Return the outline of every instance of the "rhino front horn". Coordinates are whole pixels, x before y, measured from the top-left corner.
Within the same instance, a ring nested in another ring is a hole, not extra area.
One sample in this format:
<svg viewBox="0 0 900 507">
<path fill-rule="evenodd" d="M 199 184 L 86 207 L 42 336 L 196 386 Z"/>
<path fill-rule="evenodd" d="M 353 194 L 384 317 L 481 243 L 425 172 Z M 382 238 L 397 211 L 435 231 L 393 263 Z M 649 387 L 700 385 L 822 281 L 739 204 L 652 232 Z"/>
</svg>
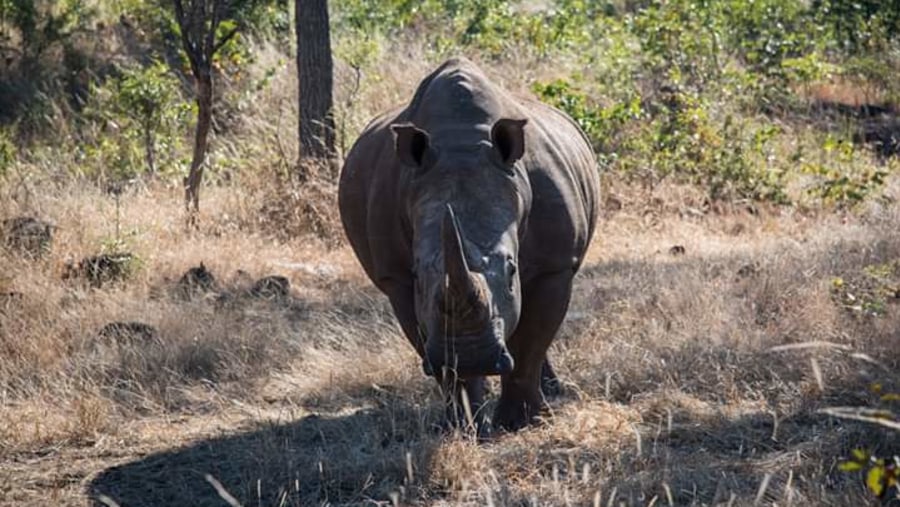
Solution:
<svg viewBox="0 0 900 507">
<path fill-rule="evenodd" d="M 444 258 L 445 272 L 448 278 L 448 284 L 452 292 L 459 294 L 467 294 L 474 289 L 466 259 L 463 241 L 452 207 L 447 204 L 442 225 L 442 243 Z"/>
</svg>

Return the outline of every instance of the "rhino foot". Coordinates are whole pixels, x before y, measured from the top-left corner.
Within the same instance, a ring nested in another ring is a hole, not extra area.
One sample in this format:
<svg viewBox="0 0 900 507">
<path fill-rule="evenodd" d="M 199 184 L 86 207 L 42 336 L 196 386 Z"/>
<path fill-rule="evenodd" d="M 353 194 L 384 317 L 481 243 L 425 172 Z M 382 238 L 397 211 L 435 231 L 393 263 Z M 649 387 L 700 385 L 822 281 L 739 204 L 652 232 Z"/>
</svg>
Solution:
<svg viewBox="0 0 900 507">
<path fill-rule="evenodd" d="M 516 431 L 530 425 L 536 425 L 540 423 L 543 416 L 548 414 L 548 406 L 539 392 L 531 396 L 514 396 L 504 393 L 501 397 L 495 410 L 493 422 L 495 428 L 510 432 Z"/>
<path fill-rule="evenodd" d="M 562 383 L 551 366 L 549 359 L 545 359 L 542 365 L 541 376 L 541 391 L 545 398 L 557 398 L 563 394 L 563 388 Z"/>
</svg>

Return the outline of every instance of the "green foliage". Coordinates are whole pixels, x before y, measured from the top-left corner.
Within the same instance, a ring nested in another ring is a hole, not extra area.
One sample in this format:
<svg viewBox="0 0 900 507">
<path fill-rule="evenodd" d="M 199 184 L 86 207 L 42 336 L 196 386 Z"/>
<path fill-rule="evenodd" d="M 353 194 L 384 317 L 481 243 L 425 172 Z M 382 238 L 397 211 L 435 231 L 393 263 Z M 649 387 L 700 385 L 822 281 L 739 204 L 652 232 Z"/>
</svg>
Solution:
<svg viewBox="0 0 900 507">
<path fill-rule="evenodd" d="M 702 87 L 719 73 L 718 51 L 719 35 L 711 17 L 713 12 L 708 8 L 706 1 L 684 0 L 669 1 L 655 0 L 650 6 L 637 14 L 631 21 L 631 27 L 641 44 L 642 53 L 648 64 L 655 74 L 674 84 Z"/>
<path fill-rule="evenodd" d="M 849 457 L 838 464 L 838 469 L 846 473 L 860 473 L 869 492 L 884 502 L 900 499 L 900 456 L 880 457 L 866 449 L 854 448 Z M 870 385 L 870 394 L 873 398 L 870 404 L 871 408 L 857 408 L 845 407 L 825 410 L 830 415 L 868 423 L 886 428 L 890 431 L 900 431 L 900 415 L 896 411 L 897 404 L 900 400 L 900 393 L 895 389 L 888 389 L 881 383 L 876 383 Z M 886 266 L 891 272 L 896 271 L 896 262 Z"/>
<path fill-rule="evenodd" d="M 756 127 L 729 114 L 721 120 L 711 116 L 709 104 L 699 95 L 676 89 L 664 93 L 659 105 L 660 109 L 652 122 L 653 141 L 651 151 L 646 155 L 658 177 L 672 175 L 679 179 L 695 183 L 707 188 L 712 199 L 735 198 L 746 198 L 786 202 L 781 171 L 769 165 L 768 144 L 778 133 L 778 129 L 772 126 Z"/>
<path fill-rule="evenodd" d="M 861 272 L 848 274 L 844 277 L 836 277 L 832 279 L 831 289 L 833 301 L 848 311 L 861 315 L 877 317 L 885 314 L 889 303 L 897 302 L 900 297 L 900 259 L 894 261 L 866 266 Z"/>
<path fill-rule="evenodd" d="M 743 62 L 753 70 L 769 77 L 783 78 L 782 63 L 787 59 L 799 57 L 815 49 L 819 40 L 811 23 L 811 14 L 805 2 L 798 0 L 756 0 L 751 2 L 742 0 L 731 0 L 724 2 L 715 2 L 720 12 L 720 21 L 727 46 L 735 50 Z"/>
<path fill-rule="evenodd" d="M 841 462 L 838 466 L 841 471 L 848 472 L 860 472 L 864 475 L 866 487 L 872 494 L 881 499 L 895 498 L 900 497 L 900 457 L 886 458 L 880 458 L 863 449 L 858 448 L 853 450 L 851 456 L 848 460 Z"/>
<path fill-rule="evenodd" d="M 813 51 L 801 56 L 782 59 L 780 63 L 780 74 L 790 82 L 802 85 L 830 80 L 841 69 L 837 66 L 826 61 L 821 52 Z"/>
<path fill-rule="evenodd" d="M 570 82 L 562 79 L 558 79 L 552 82 L 544 84 L 536 83 L 532 85 L 532 90 L 544 101 L 564 111 L 571 116 L 592 141 L 597 151 L 606 151 L 607 139 L 615 133 L 624 123 L 640 115 L 641 111 L 639 96 L 626 103 L 617 103 L 605 108 L 597 104 Z"/>
<path fill-rule="evenodd" d="M 837 47 L 847 52 L 864 52 L 883 49 L 900 34 L 900 1 L 896 0 L 813 0 L 811 7 L 812 11 L 818 13 L 819 21 L 830 29 L 832 39 Z"/>
<path fill-rule="evenodd" d="M 175 173 L 178 169 L 177 164 L 190 107 L 182 98 L 180 84 L 165 64 L 156 62 L 146 67 L 136 67 L 123 69 L 120 75 L 93 89 L 92 101 L 86 109 L 86 117 L 93 125 L 84 154 L 89 167 L 93 167 L 99 175 L 117 179 L 129 179 L 146 172 Z"/>
<path fill-rule="evenodd" d="M 828 135 L 822 147 L 822 154 L 817 162 L 808 162 L 802 165 L 802 171 L 816 177 L 818 181 L 807 190 L 810 194 L 821 199 L 829 204 L 846 207 L 862 202 L 882 187 L 889 173 L 886 168 L 869 163 L 858 163 L 858 148 L 853 142 Z"/>
<path fill-rule="evenodd" d="M 553 9 L 529 11 L 522 9 L 517 3 L 504 0 L 427 0 L 423 3 L 404 0 L 349 0 L 338 3 L 333 15 L 337 33 L 345 31 L 371 35 L 376 34 L 392 36 L 402 30 L 412 28 L 427 34 L 431 41 L 431 47 L 442 53 L 456 47 L 477 49 L 498 57 L 514 46 L 526 48 L 540 55 L 546 55 L 552 50 L 570 47 L 577 43 L 586 44 L 591 42 L 589 23 L 598 16 L 592 3 L 581 0 L 560 0 Z"/>
<path fill-rule="evenodd" d="M 15 145 L 7 129 L 0 129 L 0 178 L 6 175 L 16 158 L 17 152 Z"/>
<path fill-rule="evenodd" d="M 234 19 L 239 19 L 243 21 L 247 32 L 264 39 L 273 39 L 284 44 L 289 43 L 292 35 L 293 13 L 289 0 L 258 0 L 254 2 L 247 2 L 243 4 L 243 12 L 234 14 Z"/>
<path fill-rule="evenodd" d="M 47 2 L 39 0 L 0 0 L 0 10 L 3 14 L 0 23 L 3 29 L 0 36 L 0 45 L 14 44 L 24 66 L 33 67 L 44 52 L 56 44 L 66 43 L 73 32 L 85 28 L 95 12 L 84 0 L 65 0 L 57 2 Z"/>
<path fill-rule="evenodd" d="M 545 84 L 537 83 L 531 88 L 541 99 L 567 112 L 579 125 L 591 141 L 603 166 L 652 182 L 668 177 L 705 186 L 713 199 L 740 197 L 786 202 L 781 171 L 768 165 L 770 142 L 780 131 L 772 126 L 752 127 L 730 116 L 719 122 L 710 116 L 708 104 L 698 95 L 668 87 L 657 102 L 646 100 L 636 94 L 629 99 L 603 106 L 570 81 L 558 80 Z"/>
<path fill-rule="evenodd" d="M 16 123 L 20 132 L 38 133 L 48 128 L 57 90 L 66 84 L 71 85 L 75 77 L 84 67 L 85 56 L 76 42 L 76 36 L 89 30 L 96 10 L 85 0 L 66 0 L 55 2 L 40 0 L 0 0 L 0 123 Z"/>
</svg>

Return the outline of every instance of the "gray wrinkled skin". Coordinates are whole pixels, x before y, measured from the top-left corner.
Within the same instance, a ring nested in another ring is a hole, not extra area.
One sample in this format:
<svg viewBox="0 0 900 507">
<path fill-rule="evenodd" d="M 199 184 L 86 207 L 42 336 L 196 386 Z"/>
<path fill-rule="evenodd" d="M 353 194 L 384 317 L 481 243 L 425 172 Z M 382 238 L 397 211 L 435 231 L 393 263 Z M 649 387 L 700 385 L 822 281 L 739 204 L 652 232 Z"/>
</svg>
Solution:
<svg viewBox="0 0 900 507">
<path fill-rule="evenodd" d="M 423 360 L 425 372 L 436 377 L 450 393 L 464 391 L 480 423 L 484 375 L 501 375 L 502 390 L 493 421 L 497 426 L 513 430 L 535 421 L 546 404 L 541 393 L 541 375 L 551 371 L 545 354 L 567 311 L 572 279 L 579 268 L 594 231 L 599 200 L 599 183 L 594 155 L 584 135 L 566 114 L 538 102 L 514 97 L 489 80 L 476 65 L 465 59 L 450 59 L 422 81 L 409 105 L 373 119 L 350 151 L 341 174 L 339 202 L 342 221 L 352 247 L 369 277 L 389 298 L 403 331 Z"/>
</svg>

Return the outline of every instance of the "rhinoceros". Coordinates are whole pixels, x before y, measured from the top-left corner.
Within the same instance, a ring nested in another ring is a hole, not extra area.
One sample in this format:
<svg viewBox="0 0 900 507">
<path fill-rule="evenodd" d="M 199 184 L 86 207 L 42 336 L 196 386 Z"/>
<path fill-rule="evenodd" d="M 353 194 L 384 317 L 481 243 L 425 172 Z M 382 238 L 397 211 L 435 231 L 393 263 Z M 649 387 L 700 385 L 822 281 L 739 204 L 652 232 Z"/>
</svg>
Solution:
<svg viewBox="0 0 900 507">
<path fill-rule="evenodd" d="M 367 276 L 388 297 L 403 332 L 423 360 L 424 372 L 437 378 L 457 408 L 464 399 L 477 414 L 481 414 L 485 375 L 500 375 L 502 389 L 491 424 L 512 431 L 539 420 L 547 405 L 541 387 L 549 388 L 555 377 L 545 355 L 567 312 L 573 282 L 594 232 L 599 204 L 599 175 L 591 145 L 576 123 L 562 111 L 534 100 L 512 96 L 466 58 L 453 58 L 442 64 L 421 82 L 408 105 L 379 115 L 366 127 L 346 157 L 339 181 L 339 209 L 346 235 Z"/>
</svg>

